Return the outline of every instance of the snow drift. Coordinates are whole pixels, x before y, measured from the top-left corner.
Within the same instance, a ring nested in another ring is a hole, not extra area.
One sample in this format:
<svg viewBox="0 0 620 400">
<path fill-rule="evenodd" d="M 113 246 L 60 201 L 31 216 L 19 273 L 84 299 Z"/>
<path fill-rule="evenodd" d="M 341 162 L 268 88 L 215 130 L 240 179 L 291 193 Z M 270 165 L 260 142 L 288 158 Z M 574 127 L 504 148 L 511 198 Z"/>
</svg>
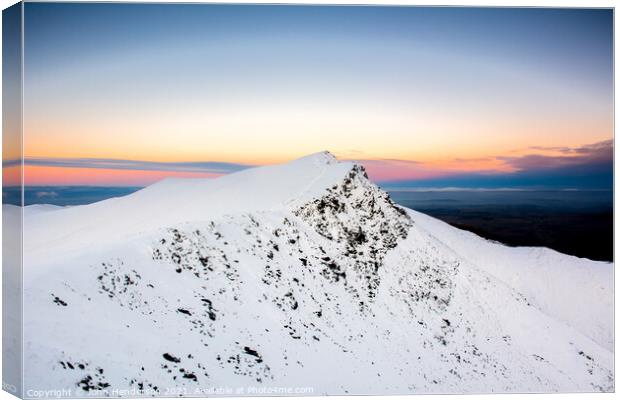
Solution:
<svg viewBox="0 0 620 400">
<path fill-rule="evenodd" d="M 361 165 L 338 161 L 328 153 L 319 153 L 282 165 L 254 168 L 212 180 L 165 180 L 133 194 L 84 206 L 24 212 L 24 335 L 25 391 L 70 388 L 73 395 L 206 395 L 210 388 L 235 388 L 234 395 L 248 394 L 247 388 L 309 388 L 305 394 L 378 394 L 581 391 L 613 391 L 613 264 L 575 258 L 542 248 L 508 248 L 452 227 L 430 217 L 395 205 L 386 193 L 369 181 Z"/>
</svg>

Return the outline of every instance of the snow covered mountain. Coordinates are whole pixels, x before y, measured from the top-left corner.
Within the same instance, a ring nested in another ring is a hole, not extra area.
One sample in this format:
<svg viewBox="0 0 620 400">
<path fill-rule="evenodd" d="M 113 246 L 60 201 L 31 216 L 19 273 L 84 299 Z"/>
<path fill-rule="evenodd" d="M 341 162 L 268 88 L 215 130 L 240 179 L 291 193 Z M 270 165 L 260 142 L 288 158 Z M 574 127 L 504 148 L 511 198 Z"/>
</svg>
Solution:
<svg viewBox="0 0 620 400">
<path fill-rule="evenodd" d="M 328 153 L 319 153 L 282 165 L 255 168 L 211 180 L 165 180 L 133 194 L 85 206 L 24 210 L 24 391 L 67 388 L 75 395 L 136 395 L 138 389 L 149 395 L 186 396 L 218 393 L 243 395 L 262 388 L 305 388 L 303 394 L 372 394 L 591 391 L 614 391 L 613 350 L 613 264 L 579 259 L 542 248 L 511 248 L 488 241 L 427 216 L 395 205 L 386 193 L 368 180 L 362 166 L 337 160 Z"/>
</svg>

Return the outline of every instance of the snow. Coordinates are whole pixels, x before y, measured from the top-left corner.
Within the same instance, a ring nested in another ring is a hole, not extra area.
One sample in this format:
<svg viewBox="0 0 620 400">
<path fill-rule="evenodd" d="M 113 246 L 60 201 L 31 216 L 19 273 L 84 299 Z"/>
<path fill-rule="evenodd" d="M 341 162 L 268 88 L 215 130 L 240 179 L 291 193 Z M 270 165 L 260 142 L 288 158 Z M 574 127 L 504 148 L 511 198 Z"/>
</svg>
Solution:
<svg viewBox="0 0 620 400">
<path fill-rule="evenodd" d="M 3 205 L 2 222 L 3 233 L 2 238 L 3 251 L 2 256 L 3 269 L 2 280 L 3 300 L 2 304 L 3 320 L 2 343 L 3 382 L 7 383 L 5 390 L 15 394 L 21 385 L 21 360 L 22 348 L 21 344 L 22 334 L 22 305 L 21 301 L 23 288 L 22 283 L 21 255 L 22 221 L 22 208 L 12 205 Z"/>
<path fill-rule="evenodd" d="M 613 319 L 613 265 L 606 262 L 598 262 L 562 254 L 548 248 L 526 247 L 512 248 L 494 243 L 479 237 L 472 233 L 454 228 L 445 223 L 418 212 L 410 211 L 417 223 L 449 247 L 463 259 L 467 260 L 523 294 L 542 311 L 559 319 L 565 323 L 577 329 L 608 350 L 613 351 L 614 336 L 610 324 Z"/>
<path fill-rule="evenodd" d="M 30 257 L 47 258 L 65 251 L 77 251 L 92 244 L 122 240 L 126 237 L 162 227 L 190 221 L 202 221 L 214 219 L 226 214 L 238 214 L 248 212 L 281 208 L 287 203 L 296 202 L 302 203 L 318 195 L 326 187 L 340 180 L 351 167 L 351 163 L 336 163 L 332 155 L 323 152 L 302 158 L 285 165 L 278 165 L 249 169 L 215 179 L 187 179 L 169 178 L 125 197 L 111 199 L 84 206 L 67 208 L 26 220 L 28 235 L 23 251 Z M 51 252 L 61 247 L 63 251 Z"/>
<path fill-rule="evenodd" d="M 589 261 L 538 248 L 510 248 L 457 229 L 425 215 L 393 205 L 388 195 L 368 180 L 362 167 L 336 160 L 330 153 L 319 153 L 285 164 L 251 169 L 211 180 L 168 179 L 125 197 L 83 206 L 24 213 L 25 389 L 70 388 L 74 395 L 106 394 L 112 389 L 141 390 L 160 395 L 204 395 L 207 387 L 313 387 L 313 394 L 367 394 L 613 391 L 613 264 Z"/>
<path fill-rule="evenodd" d="M 41 213 L 46 213 L 48 212 L 61 210 L 67 207 L 61 206 L 60 206 L 48 204 L 32 204 L 34 205 L 30 205 L 23 207 L 24 213 L 31 215 Z"/>
</svg>

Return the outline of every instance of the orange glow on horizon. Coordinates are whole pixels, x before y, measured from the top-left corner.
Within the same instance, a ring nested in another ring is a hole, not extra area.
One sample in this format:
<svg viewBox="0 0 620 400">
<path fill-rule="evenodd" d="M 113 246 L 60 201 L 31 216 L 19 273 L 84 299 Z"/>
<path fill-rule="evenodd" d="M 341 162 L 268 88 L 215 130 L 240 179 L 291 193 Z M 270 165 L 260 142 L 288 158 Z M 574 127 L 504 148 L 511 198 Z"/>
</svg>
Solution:
<svg viewBox="0 0 620 400">
<path fill-rule="evenodd" d="M 73 185 L 108 186 L 143 186 L 151 184 L 168 177 L 191 178 L 213 178 L 221 175 L 210 173 L 180 172 L 170 171 L 119 170 L 111 169 L 77 168 L 51 167 L 33 166 L 25 166 L 24 171 L 24 184 L 34 186 L 69 186 Z"/>
<path fill-rule="evenodd" d="M 22 176 L 21 171 L 21 166 L 14 166 L 10 167 L 3 167 L 2 172 L 3 186 L 17 186 L 21 185 L 21 180 Z"/>
<path fill-rule="evenodd" d="M 81 185 L 104 186 L 146 186 L 168 177 L 191 178 L 214 178 L 224 175 L 215 173 L 201 172 L 191 172 L 117 169 L 87 168 L 40 166 L 25 165 L 24 170 L 24 179 L 25 185 L 38 186 L 62 186 Z M 377 159 L 358 161 L 365 166 L 371 179 L 378 181 L 385 181 L 432 178 L 457 173 L 468 172 L 491 171 L 496 172 L 507 171 L 507 168 L 497 161 L 447 162 L 432 162 L 426 163 L 404 160 L 389 160 Z M 5 171 L 5 184 L 17 185 L 19 180 L 13 179 L 13 174 L 9 176 Z"/>
<path fill-rule="evenodd" d="M 371 154 L 357 150 L 340 150 L 329 149 L 339 160 L 358 162 L 365 166 L 371 179 L 377 182 L 429 179 L 470 173 L 489 174 L 518 172 L 518 165 L 512 161 L 521 157 L 534 156 L 546 156 L 552 159 L 578 159 L 583 152 L 596 143 L 588 143 L 578 147 L 560 146 L 526 146 L 495 153 L 469 152 L 463 151 L 460 157 L 450 157 L 448 151 L 441 157 L 419 157 L 412 152 L 406 153 L 401 157 L 377 157 L 378 151 Z M 179 166 L 172 164 L 168 168 L 164 162 L 182 162 L 177 159 L 165 161 L 156 167 L 164 170 L 148 169 L 154 167 L 148 163 L 162 162 L 127 158 L 129 165 L 143 166 L 145 169 L 131 169 L 115 168 L 114 158 L 110 158 L 109 168 L 95 168 L 86 160 L 78 160 L 71 166 L 54 166 L 63 164 L 63 158 L 50 158 L 50 164 L 28 165 L 28 156 L 24 172 L 24 185 L 51 186 L 88 185 L 97 186 L 145 186 L 168 177 L 205 178 L 215 178 L 225 173 L 173 171 Z M 296 154 L 300 149 L 290 150 L 287 157 L 275 157 L 272 153 L 256 152 L 254 163 L 242 157 L 240 151 L 228 157 L 190 159 L 186 161 L 194 162 L 224 162 L 258 166 L 283 163 L 322 150 L 317 150 Z M 19 185 L 19 167 L 9 167 L 3 171 L 5 185 Z M 237 170 L 239 166 L 231 166 L 231 171 Z M 39 162 L 45 162 L 46 157 L 41 157 Z M 71 164 L 72 160 L 69 156 L 67 163 Z M 124 164 L 120 158 L 118 165 Z M 90 154 L 88 158 L 96 158 Z"/>
</svg>

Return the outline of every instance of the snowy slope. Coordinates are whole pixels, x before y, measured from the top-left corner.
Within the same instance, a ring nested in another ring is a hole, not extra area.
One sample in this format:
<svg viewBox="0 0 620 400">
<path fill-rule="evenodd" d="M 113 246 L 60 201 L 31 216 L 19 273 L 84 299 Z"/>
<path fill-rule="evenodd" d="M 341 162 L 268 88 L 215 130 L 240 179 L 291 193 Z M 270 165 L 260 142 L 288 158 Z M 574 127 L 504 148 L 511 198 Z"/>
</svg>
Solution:
<svg viewBox="0 0 620 400">
<path fill-rule="evenodd" d="M 593 262 L 586 259 L 562 254 L 550 249 L 539 247 L 527 247 L 513 248 L 501 246 L 481 238 L 472 233 L 454 228 L 447 224 L 420 213 L 410 211 L 418 224 L 459 254 L 462 259 L 470 261 L 489 274 L 526 295 L 529 301 L 544 312 L 555 317 L 569 325 L 577 328 L 609 351 L 613 351 L 614 335 L 609 323 L 613 320 L 613 269 L 611 264 L 604 262 Z"/>
<path fill-rule="evenodd" d="M 362 166 L 337 161 L 329 153 L 320 153 L 286 164 L 247 170 L 213 180 L 165 180 L 134 194 L 89 205 L 25 214 L 24 301 L 26 389 L 69 388 L 75 395 L 110 394 L 115 389 L 144 390 L 146 394 L 177 395 L 204 395 L 214 388 L 228 387 L 247 395 L 247 387 L 312 387 L 312 394 L 360 394 L 576 391 L 613 391 L 613 265 L 570 257 L 543 249 L 508 248 L 485 240 L 424 215 L 394 205 L 387 194 L 368 181 Z"/>
</svg>

